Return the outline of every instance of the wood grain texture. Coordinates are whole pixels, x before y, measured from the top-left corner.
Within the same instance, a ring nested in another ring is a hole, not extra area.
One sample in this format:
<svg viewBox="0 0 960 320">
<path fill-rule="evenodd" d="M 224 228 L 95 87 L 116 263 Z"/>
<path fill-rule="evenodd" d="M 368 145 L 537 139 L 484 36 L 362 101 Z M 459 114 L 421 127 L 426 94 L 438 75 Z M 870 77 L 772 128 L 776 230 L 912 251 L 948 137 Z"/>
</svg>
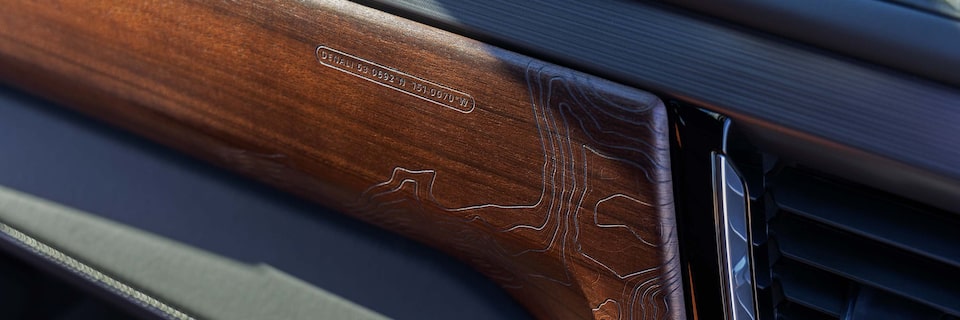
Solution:
<svg viewBox="0 0 960 320">
<path fill-rule="evenodd" d="M 539 318 L 659 319 L 684 317 L 671 187 L 667 120 L 662 102 L 648 94 L 343 1 L 296 2 L 292 1 L 211 2 L 177 1 L 92 1 L 76 2 L 12 1 L 0 16 L 0 79 L 143 135 L 431 245 L 457 256 L 499 283 Z"/>
</svg>

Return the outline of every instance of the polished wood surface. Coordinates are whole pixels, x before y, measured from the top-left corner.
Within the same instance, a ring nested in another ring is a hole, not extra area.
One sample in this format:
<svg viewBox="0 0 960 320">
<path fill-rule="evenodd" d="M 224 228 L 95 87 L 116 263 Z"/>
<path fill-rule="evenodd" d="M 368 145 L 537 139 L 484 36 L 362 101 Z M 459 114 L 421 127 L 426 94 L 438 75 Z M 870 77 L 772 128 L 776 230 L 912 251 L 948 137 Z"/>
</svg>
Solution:
<svg viewBox="0 0 960 320">
<path fill-rule="evenodd" d="M 136 1 L 10 1 L 0 15 L 0 77 L 3 81 L 54 100 L 179 149 L 424 242 L 456 256 L 498 282 L 539 318 L 658 319 L 684 317 L 671 186 L 667 120 L 662 102 L 648 94 L 344 1 Z"/>
</svg>

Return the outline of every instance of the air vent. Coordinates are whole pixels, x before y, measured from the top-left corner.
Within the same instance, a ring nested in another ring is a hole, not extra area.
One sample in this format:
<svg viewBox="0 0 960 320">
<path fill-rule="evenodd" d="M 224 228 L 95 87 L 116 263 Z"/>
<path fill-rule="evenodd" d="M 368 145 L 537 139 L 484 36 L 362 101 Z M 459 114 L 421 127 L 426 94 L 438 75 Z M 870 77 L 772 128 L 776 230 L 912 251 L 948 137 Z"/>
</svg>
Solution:
<svg viewBox="0 0 960 320">
<path fill-rule="evenodd" d="M 934 209 L 804 168 L 785 167 L 752 182 L 764 193 L 756 195 L 753 207 L 757 277 L 762 313 L 780 319 L 959 319 L 960 313 L 960 215 Z"/>
</svg>

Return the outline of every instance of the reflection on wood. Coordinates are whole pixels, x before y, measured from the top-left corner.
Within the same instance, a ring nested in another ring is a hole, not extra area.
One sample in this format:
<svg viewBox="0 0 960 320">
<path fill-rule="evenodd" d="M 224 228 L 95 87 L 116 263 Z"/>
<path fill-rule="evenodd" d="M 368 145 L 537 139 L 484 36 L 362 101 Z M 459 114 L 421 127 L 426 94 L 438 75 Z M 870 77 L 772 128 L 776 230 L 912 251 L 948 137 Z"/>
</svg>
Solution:
<svg viewBox="0 0 960 320">
<path fill-rule="evenodd" d="M 0 78 L 192 154 L 333 207 L 377 225 L 424 242 L 456 256 L 495 280 L 540 318 L 664 319 L 684 316 L 673 210 L 665 109 L 654 96 L 346 2 L 326 1 L 306 4 L 292 1 L 247 3 L 172 1 L 58 3 L 12 2 L 0 21 Z"/>
</svg>

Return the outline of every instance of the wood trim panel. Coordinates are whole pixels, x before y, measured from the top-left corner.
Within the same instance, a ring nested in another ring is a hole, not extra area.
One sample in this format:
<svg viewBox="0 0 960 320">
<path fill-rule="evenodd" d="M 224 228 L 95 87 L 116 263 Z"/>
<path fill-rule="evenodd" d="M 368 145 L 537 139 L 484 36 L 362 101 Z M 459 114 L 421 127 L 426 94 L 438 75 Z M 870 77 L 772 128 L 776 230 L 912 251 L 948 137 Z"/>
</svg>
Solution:
<svg viewBox="0 0 960 320">
<path fill-rule="evenodd" d="M 684 317 L 672 195 L 667 121 L 664 106 L 655 96 L 344 1 L 253 1 L 247 2 L 139 1 L 16 1 L 8 3 L 0 21 L 0 76 L 5 82 L 52 99 L 145 136 L 436 247 L 459 258 L 495 280 L 540 318 L 655 319 Z"/>
</svg>

